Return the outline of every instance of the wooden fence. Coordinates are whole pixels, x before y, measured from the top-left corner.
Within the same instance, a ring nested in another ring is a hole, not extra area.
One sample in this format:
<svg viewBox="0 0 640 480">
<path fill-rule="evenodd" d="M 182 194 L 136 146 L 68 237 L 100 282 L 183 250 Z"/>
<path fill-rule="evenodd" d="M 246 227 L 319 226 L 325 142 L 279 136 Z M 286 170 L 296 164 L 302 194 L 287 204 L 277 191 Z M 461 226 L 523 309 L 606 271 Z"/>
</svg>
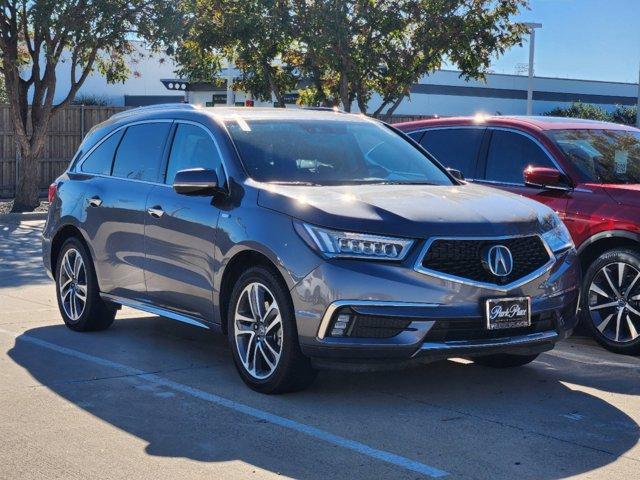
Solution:
<svg viewBox="0 0 640 480">
<path fill-rule="evenodd" d="M 83 106 L 71 106 L 62 110 L 52 119 L 43 154 L 40 160 L 39 173 L 39 187 L 42 195 L 46 195 L 48 185 L 65 170 L 84 136 L 93 126 L 107 119 L 112 115 L 123 110 L 125 107 Z M 16 141 L 13 132 L 8 105 L 0 105 L 0 198 L 10 198 L 14 196 L 16 181 L 16 160 L 18 153 Z M 426 117 L 417 115 L 393 115 L 392 123 L 419 119 Z"/>
<path fill-rule="evenodd" d="M 41 193 L 45 193 L 49 184 L 65 170 L 84 136 L 93 126 L 105 120 L 114 114 L 125 109 L 121 107 L 86 106 L 71 106 L 62 110 L 53 118 L 51 122 L 39 168 L 39 185 Z M 9 106 L 0 105 L 0 198 L 12 198 L 15 192 L 16 176 L 16 159 L 18 155 L 18 150 L 10 118 Z"/>
</svg>

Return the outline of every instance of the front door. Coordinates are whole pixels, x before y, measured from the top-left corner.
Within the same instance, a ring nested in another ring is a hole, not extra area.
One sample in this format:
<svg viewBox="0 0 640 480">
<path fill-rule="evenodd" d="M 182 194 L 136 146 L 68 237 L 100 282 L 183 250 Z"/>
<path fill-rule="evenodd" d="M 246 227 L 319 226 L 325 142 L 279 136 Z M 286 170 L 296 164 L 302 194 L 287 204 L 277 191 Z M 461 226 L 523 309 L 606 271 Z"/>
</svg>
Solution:
<svg viewBox="0 0 640 480">
<path fill-rule="evenodd" d="M 220 183 L 226 183 L 219 150 L 212 135 L 204 126 L 183 122 L 177 122 L 168 162 L 164 185 L 156 186 L 151 192 L 146 203 L 147 208 L 145 232 L 146 240 L 145 278 L 148 298 L 154 304 L 205 321 L 211 321 L 213 314 L 213 275 L 215 271 L 215 260 L 214 256 L 217 224 L 220 213 L 211 196 L 189 196 L 176 193 L 171 186 L 177 171 L 192 168 L 216 169 Z"/>
</svg>

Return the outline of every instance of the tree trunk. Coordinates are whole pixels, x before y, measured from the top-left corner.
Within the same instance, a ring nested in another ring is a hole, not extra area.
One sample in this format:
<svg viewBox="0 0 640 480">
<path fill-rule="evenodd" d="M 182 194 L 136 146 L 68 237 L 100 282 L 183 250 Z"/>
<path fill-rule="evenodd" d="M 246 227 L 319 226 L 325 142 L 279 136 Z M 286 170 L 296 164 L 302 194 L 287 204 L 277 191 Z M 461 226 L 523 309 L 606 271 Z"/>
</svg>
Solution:
<svg viewBox="0 0 640 480">
<path fill-rule="evenodd" d="M 406 93 L 401 96 L 397 98 L 389 108 L 384 115 L 384 121 L 389 123 L 391 119 L 393 114 L 398 107 L 407 95 Z"/>
<path fill-rule="evenodd" d="M 18 170 L 18 181 L 16 187 L 16 192 L 12 212 L 22 212 L 34 210 L 39 204 L 38 186 L 39 180 L 38 163 L 39 165 L 38 156 L 34 155 L 30 148 L 27 152 L 23 152 L 21 147 L 21 157 L 16 166 Z"/>
<path fill-rule="evenodd" d="M 343 105 L 344 112 L 351 112 L 351 101 L 349 89 L 349 81 L 347 73 L 343 70 L 340 74 L 340 98 Z"/>
</svg>

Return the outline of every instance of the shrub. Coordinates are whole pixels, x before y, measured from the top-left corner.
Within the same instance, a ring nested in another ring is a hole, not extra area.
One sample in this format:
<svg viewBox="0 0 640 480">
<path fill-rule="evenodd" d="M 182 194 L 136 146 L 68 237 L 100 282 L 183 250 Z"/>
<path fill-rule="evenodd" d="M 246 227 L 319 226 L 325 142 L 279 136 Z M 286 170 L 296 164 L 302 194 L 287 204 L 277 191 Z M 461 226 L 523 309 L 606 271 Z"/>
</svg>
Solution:
<svg viewBox="0 0 640 480">
<path fill-rule="evenodd" d="M 618 105 L 614 111 L 611 115 L 613 121 L 617 123 L 625 124 L 635 126 L 637 117 L 637 106 L 626 106 Z"/>
<path fill-rule="evenodd" d="M 105 97 L 97 95 L 87 94 L 78 94 L 72 102 L 73 105 L 99 106 L 110 106 L 111 102 Z"/>
<path fill-rule="evenodd" d="M 600 107 L 592 104 L 587 104 L 580 102 L 575 102 L 567 107 L 558 107 L 544 114 L 544 115 L 549 116 L 579 118 L 603 121 L 612 121 L 611 115 L 607 111 Z"/>
</svg>

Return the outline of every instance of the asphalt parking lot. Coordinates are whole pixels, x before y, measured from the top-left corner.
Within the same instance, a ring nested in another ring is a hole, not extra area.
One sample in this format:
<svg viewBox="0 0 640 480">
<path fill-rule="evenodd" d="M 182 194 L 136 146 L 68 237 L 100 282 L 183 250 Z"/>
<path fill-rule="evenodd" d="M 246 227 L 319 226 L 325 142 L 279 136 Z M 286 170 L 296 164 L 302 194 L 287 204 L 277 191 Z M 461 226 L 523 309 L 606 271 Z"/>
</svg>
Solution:
<svg viewBox="0 0 640 480">
<path fill-rule="evenodd" d="M 400 372 L 368 373 L 322 372 L 314 386 L 305 392 L 281 396 L 263 396 L 246 389 L 233 368 L 230 352 L 220 335 L 123 308 L 111 330 L 88 334 L 74 333 L 64 328 L 55 303 L 53 283 L 45 276 L 40 259 L 40 233 L 43 221 L 0 220 L 0 478 L 150 478 L 200 478 L 409 479 L 437 477 L 475 479 L 640 478 L 640 358 L 610 355 L 585 338 L 572 338 L 529 366 L 513 370 L 493 370 L 457 360 L 441 362 Z"/>
</svg>

